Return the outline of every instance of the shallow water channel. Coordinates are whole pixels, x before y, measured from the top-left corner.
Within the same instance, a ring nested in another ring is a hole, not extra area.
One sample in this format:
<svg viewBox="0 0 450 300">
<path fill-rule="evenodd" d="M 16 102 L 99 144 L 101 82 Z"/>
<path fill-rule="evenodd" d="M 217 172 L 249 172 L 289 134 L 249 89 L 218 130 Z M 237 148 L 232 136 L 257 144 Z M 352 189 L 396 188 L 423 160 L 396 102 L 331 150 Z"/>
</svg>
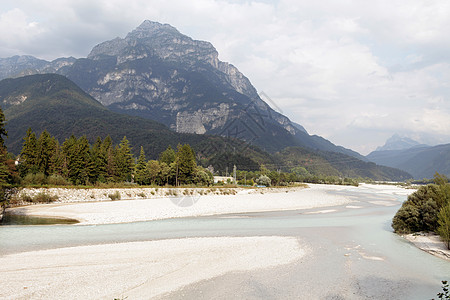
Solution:
<svg viewBox="0 0 450 300">
<path fill-rule="evenodd" d="M 245 236 L 274 235 L 298 237 L 300 244 L 307 249 L 307 255 L 296 263 L 269 269 L 229 274 L 209 280 L 193 284 L 162 298 L 167 299 L 364 299 L 427 299 L 436 298 L 436 293 L 441 291 L 440 280 L 450 280 L 450 262 L 435 257 L 418 249 L 392 232 L 390 225 L 392 217 L 406 197 L 387 193 L 380 193 L 363 187 L 328 192 L 344 194 L 355 201 L 347 205 L 307 210 L 237 214 L 195 218 L 184 218 L 122 224 L 87 226 L 73 225 L 18 225 L 0 226 L 0 255 L 35 250 L 72 246 L 133 241 L 142 241 L 173 238 L 216 236 Z"/>
</svg>

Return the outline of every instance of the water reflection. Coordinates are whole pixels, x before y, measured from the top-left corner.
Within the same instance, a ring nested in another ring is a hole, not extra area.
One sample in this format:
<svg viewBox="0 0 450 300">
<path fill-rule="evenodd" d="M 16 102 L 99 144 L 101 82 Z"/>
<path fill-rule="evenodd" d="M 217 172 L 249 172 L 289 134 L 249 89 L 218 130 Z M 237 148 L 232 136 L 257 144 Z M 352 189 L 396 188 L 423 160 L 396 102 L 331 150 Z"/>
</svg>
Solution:
<svg viewBox="0 0 450 300">
<path fill-rule="evenodd" d="M 3 217 L 3 219 L 0 223 L 2 225 L 52 225 L 71 224 L 75 224 L 80 222 L 74 219 L 62 218 L 51 218 L 45 217 L 29 216 L 13 214 L 6 213 Z"/>
</svg>

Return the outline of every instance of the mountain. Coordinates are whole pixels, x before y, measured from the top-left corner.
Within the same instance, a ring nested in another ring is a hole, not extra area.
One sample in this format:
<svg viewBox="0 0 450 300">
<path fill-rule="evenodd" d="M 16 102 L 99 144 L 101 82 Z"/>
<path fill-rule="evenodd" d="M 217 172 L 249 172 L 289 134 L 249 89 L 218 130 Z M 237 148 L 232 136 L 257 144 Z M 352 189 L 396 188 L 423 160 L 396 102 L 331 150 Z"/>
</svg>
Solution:
<svg viewBox="0 0 450 300">
<path fill-rule="evenodd" d="M 157 121 L 164 124 L 174 131 L 181 133 L 209 134 L 237 138 L 258 146 L 269 152 L 279 151 L 289 146 L 298 146 L 347 154 L 365 160 L 363 156 L 351 150 L 340 147 L 319 136 L 310 136 L 302 126 L 292 122 L 285 116 L 277 112 L 264 102 L 250 82 L 237 68 L 230 64 L 219 60 L 217 50 L 208 42 L 195 40 L 181 33 L 171 25 L 148 21 L 144 21 L 141 25 L 131 32 L 124 38 L 117 38 L 101 43 L 94 47 L 87 58 L 77 59 L 63 58 L 46 64 L 40 60 L 20 57 L 13 59 L 3 59 L 0 63 L 6 66 L 2 76 L 15 76 L 19 74 L 45 73 L 50 71 L 65 75 L 102 104 L 114 111 Z M 22 60 L 28 63 L 17 63 Z"/>
<path fill-rule="evenodd" d="M 391 150 L 375 151 L 367 155 L 367 159 L 377 164 L 400 169 L 409 173 L 416 179 L 433 178 L 435 171 L 450 177 L 450 144 L 444 144 L 432 147 L 428 146 L 417 146 L 412 148 L 400 150 Z"/>
<path fill-rule="evenodd" d="M 102 138 L 110 135 L 117 144 L 125 135 L 134 147 L 135 155 L 143 145 L 148 158 L 155 158 L 170 145 L 174 148 L 180 143 L 188 143 L 192 145 L 201 158 L 208 159 L 217 153 L 216 149 L 226 150 L 246 147 L 247 151 L 240 159 L 243 165 L 253 165 L 258 161 L 270 161 L 270 155 L 248 145 L 241 141 L 212 136 L 177 133 L 158 122 L 137 117 L 120 114 L 112 112 L 86 93 L 70 80 L 63 76 L 55 74 L 43 74 L 41 75 L 33 75 L 12 79 L 7 79 L 0 81 L 0 104 L 4 112 L 7 123 L 8 138 L 6 142 L 9 151 L 18 154 L 21 149 L 26 131 L 29 127 L 38 134 L 45 129 L 52 135 L 62 142 L 72 135 L 78 136 L 85 135 L 93 143 L 98 135 Z"/>
<path fill-rule="evenodd" d="M 74 83 L 65 77 L 57 74 L 38 74 L 0 81 L 0 103 L 7 121 L 8 138 L 6 142 L 9 151 L 18 154 L 21 149 L 26 131 L 29 127 L 38 134 L 45 129 L 62 142 L 72 134 L 76 136 L 86 135 L 92 144 L 99 135 L 102 139 L 109 134 L 117 144 L 125 135 L 133 147 L 136 156 L 142 144 L 148 159 L 154 159 L 170 145 L 175 148 L 178 143 L 188 143 L 195 149 L 199 163 L 206 167 L 211 165 L 218 171 L 232 170 L 235 164 L 239 170 L 256 171 L 262 163 L 273 170 L 291 171 L 293 167 L 304 166 L 311 175 L 329 175 L 353 177 L 367 177 L 379 180 L 401 180 L 411 177 L 404 172 L 362 161 L 341 153 L 320 151 L 297 147 L 288 148 L 276 154 L 270 154 L 256 147 L 239 140 L 216 136 L 180 133 L 176 133 L 160 123 L 138 117 L 112 112 L 86 93 Z"/>
<path fill-rule="evenodd" d="M 397 150 L 402 150 L 409 149 L 415 147 L 427 147 L 427 145 L 422 144 L 407 137 L 402 137 L 398 134 L 394 134 L 393 136 L 386 141 L 385 145 L 377 148 L 376 151 Z"/>
</svg>

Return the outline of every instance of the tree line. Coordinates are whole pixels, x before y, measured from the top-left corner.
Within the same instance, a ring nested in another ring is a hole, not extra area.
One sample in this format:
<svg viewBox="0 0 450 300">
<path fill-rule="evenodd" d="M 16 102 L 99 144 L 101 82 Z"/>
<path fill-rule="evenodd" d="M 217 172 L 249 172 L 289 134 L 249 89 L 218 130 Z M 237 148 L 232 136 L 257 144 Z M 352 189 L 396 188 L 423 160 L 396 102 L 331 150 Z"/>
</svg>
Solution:
<svg viewBox="0 0 450 300">
<path fill-rule="evenodd" d="M 32 130 L 28 128 L 18 160 L 18 168 L 20 176 L 25 184 L 30 183 L 41 183 L 46 182 L 52 184 L 94 185 L 98 183 L 117 182 L 133 182 L 143 185 L 163 185 L 198 184 L 207 185 L 212 183 L 213 179 L 212 175 L 208 170 L 197 165 L 193 149 L 187 144 L 178 146 L 176 150 L 169 147 L 160 154 L 159 160 L 147 160 L 142 145 L 137 160 L 133 157 L 132 148 L 126 136 L 116 146 L 109 135 L 102 140 L 99 136 L 91 146 L 86 136 L 77 137 L 73 136 L 67 139 L 61 144 L 45 130 L 37 137 Z"/>
</svg>

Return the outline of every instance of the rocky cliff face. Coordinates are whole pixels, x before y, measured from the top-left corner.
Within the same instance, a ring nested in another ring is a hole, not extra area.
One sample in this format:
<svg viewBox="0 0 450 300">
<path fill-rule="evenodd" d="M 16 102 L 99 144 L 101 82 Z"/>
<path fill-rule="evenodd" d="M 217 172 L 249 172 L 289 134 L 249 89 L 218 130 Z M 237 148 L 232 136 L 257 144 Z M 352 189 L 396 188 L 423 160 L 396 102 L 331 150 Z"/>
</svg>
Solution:
<svg viewBox="0 0 450 300">
<path fill-rule="evenodd" d="M 29 57 L 17 57 L 0 60 L 0 78 L 17 75 L 55 72 L 66 76 L 105 106 L 114 111 L 155 120 L 163 123 L 177 132 L 221 135 L 245 140 L 272 152 L 288 146 L 303 146 L 330 151 L 342 152 L 356 156 L 357 154 L 346 149 L 340 148 L 308 135 L 304 129 L 273 109 L 262 100 L 248 79 L 234 65 L 218 60 L 218 51 L 208 42 L 195 40 L 181 33 L 171 25 L 145 21 L 125 37 L 104 42 L 94 47 L 88 57 L 83 59 L 64 58 L 48 62 Z"/>
</svg>

